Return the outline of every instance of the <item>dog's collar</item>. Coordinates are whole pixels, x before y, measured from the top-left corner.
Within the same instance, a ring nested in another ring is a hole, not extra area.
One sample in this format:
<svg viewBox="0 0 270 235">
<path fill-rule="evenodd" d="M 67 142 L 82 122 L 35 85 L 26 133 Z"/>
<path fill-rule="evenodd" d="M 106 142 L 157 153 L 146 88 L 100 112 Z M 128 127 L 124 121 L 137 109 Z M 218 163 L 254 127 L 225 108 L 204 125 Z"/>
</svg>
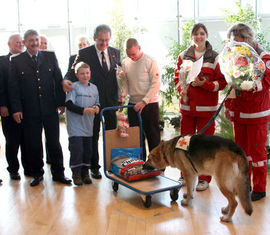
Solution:
<svg viewBox="0 0 270 235">
<path fill-rule="evenodd" d="M 163 157 L 166 163 L 169 164 L 168 160 L 165 153 L 165 146 L 163 146 Z"/>
</svg>

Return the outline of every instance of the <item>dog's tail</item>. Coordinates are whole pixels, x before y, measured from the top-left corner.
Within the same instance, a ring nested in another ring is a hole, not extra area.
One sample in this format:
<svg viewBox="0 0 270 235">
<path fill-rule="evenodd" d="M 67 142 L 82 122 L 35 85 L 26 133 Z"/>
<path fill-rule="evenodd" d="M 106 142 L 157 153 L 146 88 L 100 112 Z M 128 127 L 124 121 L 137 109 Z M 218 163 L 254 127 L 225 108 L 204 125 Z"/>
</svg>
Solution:
<svg viewBox="0 0 270 235">
<path fill-rule="evenodd" d="M 249 168 L 247 159 L 245 154 L 243 150 L 239 147 L 241 149 L 237 152 L 240 156 L 240 158 L 238 158 L 238 166 L 240 171 L 238 176 L 237 179 L 237 186 L 236 190 L 241 204 L 243 208 L 248 215 L 251 215 L 253 211 L 252 203 L 251 202 L 250 191 L 249 178 L 248 174 Z"/>
</svg>

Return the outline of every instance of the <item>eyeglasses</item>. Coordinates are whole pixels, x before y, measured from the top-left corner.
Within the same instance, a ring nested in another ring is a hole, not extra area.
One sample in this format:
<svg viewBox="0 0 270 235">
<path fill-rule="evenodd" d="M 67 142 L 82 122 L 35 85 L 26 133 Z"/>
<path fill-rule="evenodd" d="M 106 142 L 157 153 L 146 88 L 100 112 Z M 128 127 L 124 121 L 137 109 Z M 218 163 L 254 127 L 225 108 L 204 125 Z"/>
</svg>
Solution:
<svg viewBox="0 0 270 235">
<path fill-rule="evenodd" d="M 104 39 L 106 40 L 97 38 L 97 40 L 100 42 L 107 43 L 111 40 L 109 39 Z"/>
</svg>

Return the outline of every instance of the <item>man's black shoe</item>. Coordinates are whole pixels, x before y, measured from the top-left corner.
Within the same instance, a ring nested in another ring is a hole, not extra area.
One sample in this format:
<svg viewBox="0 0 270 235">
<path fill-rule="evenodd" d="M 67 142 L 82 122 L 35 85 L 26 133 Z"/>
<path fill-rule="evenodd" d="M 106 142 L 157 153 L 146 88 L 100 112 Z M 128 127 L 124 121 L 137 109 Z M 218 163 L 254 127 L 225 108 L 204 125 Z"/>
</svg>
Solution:
<svg viewBox="0 0 270 235">
<path fill-rule="evenodd" d="M 266 196 L 266 193 L 264 192 L 254 192 L 254 190 L 251 194 L 251 200 L 254 201 L 260 200 L 262 198 Z"/>
<path fill-rule="evenodd" d="M 67 185 L 71 184 L 72 180 L 71 180 L 63 175 L 64 176 L 53 176 L 53 181 L 54 181 L 64 184 L 69 184 Z"/>
<path fill-rule="evenodd" d="M 103 178 L 102 177 L 101 172 L 100 174 L 99 170 L 91 170 L 91 174 L 92 178 L 99 179 Z"/>
<path fill-rule="evenodd" d="M 31 186 L 35 186 L 39 185 L 40 182 L 43 181 L 43 176 L 39 176 L 35 177 L 31 180 L 30 185 Z"/>
<path fill-rule="evenodd" d="M 0 179 L 0 184 L 2 184 L 2 179 Z"/>
<path fill-rule="evenodd" d="M 19 174 L 20 173 L 10 173 L 10 178 L 13 180 L 20 180 L 21 178 Z"/>
</svg>

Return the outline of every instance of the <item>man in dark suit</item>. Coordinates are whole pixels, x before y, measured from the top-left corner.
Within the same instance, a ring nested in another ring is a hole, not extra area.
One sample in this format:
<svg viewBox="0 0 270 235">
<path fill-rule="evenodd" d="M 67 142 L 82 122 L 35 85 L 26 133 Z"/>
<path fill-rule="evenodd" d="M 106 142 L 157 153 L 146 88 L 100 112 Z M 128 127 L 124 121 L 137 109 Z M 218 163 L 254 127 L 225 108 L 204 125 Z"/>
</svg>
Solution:
<svg viewBox="0 0 270 235">
<path fill-rule="evenodd" d="M 64 113 L 65 94 L 62 89 L 62 75 L 54 52 L 44 51 L 39 51 L 39 38 L 38 33 L 34 30 L 27 30 L 24 35 L 24 43 L 27 50 L 19 55 L 12 57 L 9 75 L 8 87 L 9 91 L 9 96 L 14 119 L 17 123 L 21 123 L 23 127 L 23 133 L 27 155 L 31 168 L 31 172 L 34 177 L 31 181 L 30 186 L 37 186 L 43 179 L 44 169 L 43 171 L 42 146 L 42 130 L 44 129 L 50 152 L 51 160 L 51 169 L 53 180 L 65 184 L 71 184 L 71 180 L 65 177 L 63 163 L 63 155 L 59 139 L 59 123 L 58 110 Z"/>
<path fill-rule="evenodd" d="M 109 26 L 105 25 L 100 25 L 95 29 L 94 36 L 95 45 L 79 50 L 78 56 L 75 61 L 74 64 L 82 61 L 90 65 L 91 71 L 91 82 L 95 84 L 98 87 L 101 108 L 112 106 L 116 106 L 118 103 L 118 88 L 115 69 L 117 64 L 120 65 L 120 51 L 116 49 L 109 46 L 109 42 L 111 37 L 111 30 Z M 91 160 L 91 174 L 93 178 L 99 179 L 102 177 L 99 171 L 100 166 L 99 162 L 98 143 L 100 127 L 100 116 L 96 115 L 94 120 L 93 139 L 93 154 Z M 104 113 L 105 127 L 107 130 L 116 128 L 116 120 L 115 111 L 109 111 Z M 71 82 L 78 81 L 74 75 L 74 68 L 73 70 L 68 71 L 66 75 L 63 83 L 63 87 L 65 91 L 72 90 Z"/>
<path fill-rule="evenodd" d="M 22 165 L 24 166 L 24 170 L 26 174 L 30 174 L 30 169 L 27 169 L 26 156 L 23 147 L 22 140 L 23 140 L 22 136 L 21 125 L 17 124 L 14 120 L 10 109 L 10 105 L 8 97 L 8 77 L 10 61 L 10 56 L 23 52 L 24 48 L 23 42 L 21 36 L 18 34 L 14 34 L 9 37 L 8 42 L 9 51 L 8 55 L 1 56 L 0 61 L 0 110 L 2 125 L 2 129 L 5 137 L 6 143 L 6 158 L 8 165 L 7 169 L 9 173 L 12 180 L 20 180 L 20 176 L 18 172 L 19 168 L 19 163 L 17 155 L 20 145 L 21 147 L 21 155 Z"/>
</svg>

